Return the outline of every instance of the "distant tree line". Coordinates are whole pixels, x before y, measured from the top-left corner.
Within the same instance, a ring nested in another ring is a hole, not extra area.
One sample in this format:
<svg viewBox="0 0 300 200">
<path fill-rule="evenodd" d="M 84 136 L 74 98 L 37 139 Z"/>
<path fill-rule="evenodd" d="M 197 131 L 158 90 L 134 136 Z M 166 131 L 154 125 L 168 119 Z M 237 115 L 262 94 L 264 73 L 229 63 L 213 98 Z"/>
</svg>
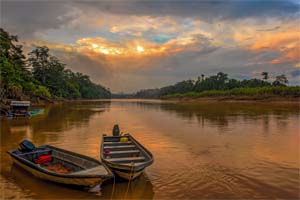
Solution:
<svg viewBox="0 0 300 200">
<path fill-rule="evenodd" d="M 239 91 L 248 91 L 253 93 L 253 88 L 278 88 L 292 88 L 287 86 L 288 80 L 284 74 L 276 76 L 274 82 L 268 82 L 269 77 L 268 72 L 262 72 L 262 79 L 257 79 L 257 78 L 246 80 L 240 80 L 229 78 L 228 79 L 228 75 L 222 72 L 220 72 L 215 75 L 207 77 L 206 78 L 203 74 L 196 79 L 198 80 L 185 80 L 177 83 L 173 85 L 168 86 L 157 89 L 151 89 L 141 90 L 136 93 L 133 97 L 138 98 L 159 98 L 169 96 L 185 96 L 179 94 L 187 94 L 185 93 L 194 94 L 198 94 L 203 93 L 199 96 L 211 95 L 215 93 L 219 95 L 227 93 L 219 91 L 230 91 L 234 89 L 240 93 L 235 92 L 236 95 L 243 93 Z M 298 87 L 291 89 L 284 89 L 285 91 L 289 91 L 293 90 L 293 95 L 295 92 L 297 96 L 300 92 Z M 213 92 L 207 92 L 209 91 L 215 91 Z M 265 91 L 270 91 L 269 89 Z M 239 90 L 236 89 L 239 88 Z"/>
<path fill-rule="evenodd" d="M 65 68 L 65 64 L 61 63 L 58 58 L 50 54 L 49 50 L 46 46 L 41 47 L 37 47 L 29 53 L 27 60 L 23 53 L 22 46 L 17 44 L 18 40 L 18 37 L 10 34 L 1 28 L 0 29 L 0 43 L 1 47 L 0 51 L 0 82 L 1 86 L 0 91 L 1 100 L 9 98 L 10 99 L 20 99 L 25 96 L 30 98 L 32 97 L 51 98 L 49 99 L 58 98 L 76 99 L 79 98 L 89 99 L 102 98 L 110 98 L 111 94 L 109 90 L 98 84 L 93 83 L 88 76 L 77 72 L 75 73 L 70 70 Z"/>
</svg>

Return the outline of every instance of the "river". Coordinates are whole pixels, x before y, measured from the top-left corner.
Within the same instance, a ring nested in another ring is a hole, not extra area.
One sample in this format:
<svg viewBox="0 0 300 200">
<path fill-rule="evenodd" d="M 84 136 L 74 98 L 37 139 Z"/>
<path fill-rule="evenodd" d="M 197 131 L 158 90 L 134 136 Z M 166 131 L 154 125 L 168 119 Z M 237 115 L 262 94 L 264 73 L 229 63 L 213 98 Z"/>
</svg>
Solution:
<svg viewBox="0 0 300 200">
<path fill-rule="evenodd" d="M 11 199 L 109 199 L 206 199 L 211 198 L 234 199 L 257 198 L 272 199 L 285 198 L 294 199 L 299 198 L 299 105 L 245 102 L 241 103 L 208 102 L 184 104 L 157 100 L 99 100 L 95 101 L 85 101 L 71 102 L 47 106 L 44 114 L 27 119 L 7 120 L 1 120 L 1 197 Z M 102 184 L 100 193 L 66 187 L 34 178 L 29 174 L 11 163 L 11 159 L 5 151 L 17 148 L 19 142 L 26 138 L 32 141 L 37 145 L 49 144 L 99 159 L 100 152 L 101 134 L 110 134 L 114 124 L 119 124 L 122 133 L 130 133 L 154 154 L 154 162 L 141 177 L 132 182 L 130 186 L 125 182 L 117 182 L 113 191 L 113 181 Z"/>
</svg>

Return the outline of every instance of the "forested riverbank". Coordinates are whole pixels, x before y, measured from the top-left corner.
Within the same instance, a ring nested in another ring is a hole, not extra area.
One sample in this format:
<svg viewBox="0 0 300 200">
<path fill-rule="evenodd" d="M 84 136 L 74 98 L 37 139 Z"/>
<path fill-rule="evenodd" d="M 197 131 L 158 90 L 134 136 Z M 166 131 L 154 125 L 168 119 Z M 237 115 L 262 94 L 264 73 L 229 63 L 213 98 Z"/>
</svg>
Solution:
<svg viewBox="0 0 300 200">
<path fill-rule="evenodd" d="M 286 87 L 278 86 L 276 87 L 272 86 L 270 87 L 247 88 L 237 88 L 229 90 L 211 90 L 200 92 L 177 93 L 164 96 L 163 99 L 178 99 L 185 100 L 206 98 L 208 100 L 207 98 L 218 100 L 261 100 L 284 101 L 295 101 L 299 99 L 300 88 L 296 86 L 292 87 Z"/>
<path fill-rule="evenodd" d="M 68 99 L 87 99 L 110 98 L 111 94 L 109 90 L 101 85 L 93 83 L 88 76 L 81 73 L 72 71 L 56 57 L 51 54 L 50 49 L 45 46 L 39 47 L 35 47 L 26 57 L 23 52 L 23 48 L 20 44 L 17 36 L 11 35 L 1 28 L 0 31 L 0 43 L 1 47 L 0 58 L 0 78 L 1 76 L 0 85 L 1 83 L 0 91 L 1 103 L 6 104 L 8 100 L 12 99 L 17 100 L 29 100 L 36 103 L 43 101 L 53 102 L 54 101 Z"/>
<path fill-rule="evenodd" d="M 270 77 L 268 72 L 261 72 L 261 79 L 256 78 L 240 80 L 229 78 L 229 75 L 222 72 L 206 77 L 203 73 L 195 80 L 184 80 L 162 88 L 150 89 L 141 90 L 132 94 L 113 94 L 106 88 L 99 84 L 93 83 L 87 75 L 72 71 L 56 57 L 52 55 L 50 49 L 45 46 L 39 47 L 35 47 L 25 56 L 22 45 L 19 44 L 17 36 L 12 35 L 0 28 L 1 57 L 0 92 L 2 106 L 12 99 L 17 100 L 29 100 L 35 103 L 46 101 L 51 102 L 62 100 L 91 99 L 108 98 L 135 98 L 178 99 L 182 100 L 197 99 L 203 99 L 207 98 L 221 100 L 277 100 L 289 101 L 299 100 L 300 94 L 300 86 L 288 86 L 288 80 L 284 74 L 280 74 L 274 77 Z"/>
<path fill-rule="evenodd" d="M 270 78 L 267 72 L 262 72 L 262 79 L 255 78 L 246 80 L 240 80 L 229 78 L 227 74 L 220 72 L 215 75 L 206 77 L 202 74 L 197 80 L 185 80 L 172 85 L 156 89 L 142 90 L 133 95 L 133 98 L 150 98 L 173 99 L 189 100 L 190 99 L 233 100 L 272 100 L 276 101 L 280 100 L 287 101 L 292 101 L 299 100 L 300 96 L 300 86 L 288 86 L 288 81 L 285 75 L 283 74 L 273 77 L 273 81 L 269 81 Z"/>
</svg>

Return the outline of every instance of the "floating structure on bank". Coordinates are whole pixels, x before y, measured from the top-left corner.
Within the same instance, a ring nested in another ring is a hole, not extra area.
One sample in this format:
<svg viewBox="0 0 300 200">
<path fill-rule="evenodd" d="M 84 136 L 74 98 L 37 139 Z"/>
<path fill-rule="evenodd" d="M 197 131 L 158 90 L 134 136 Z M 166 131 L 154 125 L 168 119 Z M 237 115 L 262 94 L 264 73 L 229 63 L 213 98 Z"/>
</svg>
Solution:
<svg viewBox="0 0 300 200">
<path fill-rule="evenodd" d="M 11 101 L 10 105 L 10 109 L 8 114 L 7 116 L 8 118 L 25 117 L 30 117 L 30 113 L 28 112 L 30 105 L 30 101 Z"/>
<path fill-rule="evenodd" d="M 1 114 L 2 116 L 6 116 L 8 119 L 19 118 L 25 118 L 43 114 L 44 113 L 44 109 L 39 109 L 29 110 L 31 103 L 30 101 L 11 101 L 9 108 L 5 109 L 1 109 Z"/>
</svg>

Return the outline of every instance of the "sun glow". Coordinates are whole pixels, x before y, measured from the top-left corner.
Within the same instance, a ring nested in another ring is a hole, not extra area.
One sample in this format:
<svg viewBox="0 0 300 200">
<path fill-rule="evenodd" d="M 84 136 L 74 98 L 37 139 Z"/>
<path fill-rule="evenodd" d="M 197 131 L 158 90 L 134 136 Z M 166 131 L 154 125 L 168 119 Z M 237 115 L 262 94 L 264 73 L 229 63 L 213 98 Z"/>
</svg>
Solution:
<svg viewBox="0 0 300 200">
<path fill-rule="evenodd" d="M 109 55 L 109 51 L 106 49 L 100 49 L 100 53 L 101 51 L 102 53 L 107 55 L 108 53 Z"/>
<path fill-rule="evenodd" d="M 99 46 L 96 44 L 92 44 L 93 49 L 94 48 L 97 48 Z"/>
<path fill-rule="evenodd" d="M 143 47 L 138 45 L 137 48 L 136 48 L 139 53 L 144 52 L 144 48 Z"/>
<path fill-rule="evenodd" d="M 103 54 L 106 56 L 114 56 L 122 58 L 132 57 L 137 56 L 142 57 L 155 56 L 159 56 L 165 53 L 176 53 L 182 51 L 186 49 L 190 49 L 194 50 L 196 48 L 194 44 L 197 43 L 198 40 L 192 36 L 186 36 L 182 39 L 172 39 L 167 42 L 159 44 L 152 42 L 141 40 L 126 41 L 123 43 L 114 43 L 106 40 L 102 38 L 83 38 L 75 42 L 78 49 L 78 51 L 87 51 L 88 53 L 95 52 L 93 53 Z"/>
</svg>

